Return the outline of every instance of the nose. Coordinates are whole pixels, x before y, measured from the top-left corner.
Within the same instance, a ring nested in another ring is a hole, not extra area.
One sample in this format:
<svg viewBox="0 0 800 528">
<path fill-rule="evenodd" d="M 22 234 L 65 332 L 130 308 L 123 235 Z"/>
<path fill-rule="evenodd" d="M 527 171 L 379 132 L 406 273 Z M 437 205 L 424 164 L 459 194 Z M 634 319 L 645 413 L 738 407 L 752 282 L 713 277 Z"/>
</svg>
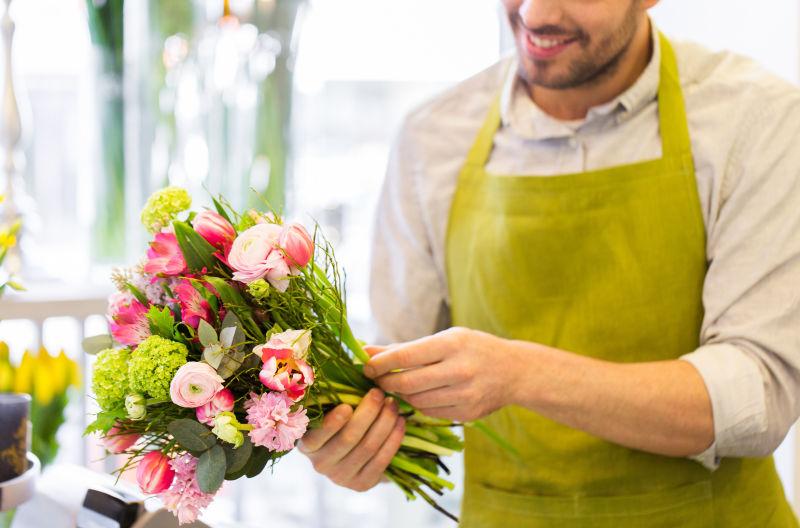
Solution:
<svg viewBox="0 0 800 528">
<path fill-rule="evenodd" d="M 531 29 L 547 26 L 560 26 L 563 19 L 562 5 L 563 0 L 524 0 L 520 5 L 518 9 L 518 14 L 522 23 L 526 28 Z"/>
</svg>

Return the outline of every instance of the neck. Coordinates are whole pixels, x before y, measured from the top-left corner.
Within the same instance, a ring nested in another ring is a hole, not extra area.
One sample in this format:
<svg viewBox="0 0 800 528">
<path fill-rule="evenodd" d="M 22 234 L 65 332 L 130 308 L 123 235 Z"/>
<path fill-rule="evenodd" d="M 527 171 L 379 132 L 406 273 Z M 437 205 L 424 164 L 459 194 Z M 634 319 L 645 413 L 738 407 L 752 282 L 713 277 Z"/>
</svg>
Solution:
<svg viewBox="0 0 800 528">
<path fill-rule="evenodd" d="M 550 89 L 533 85 L 528 86 L 529 93 L 534 102 L 546 113 L 560 120 L 576 120 L 585 118 L 590 108 L 609 102 L 621 94 L 637 80 L 648 64 L 652 51 L 650 22 L 647 18 L 638 28 L 628 49 L 620 59 L 615 69 L 600 79 L 584 85 L 567 89 Z"/>
</svg>

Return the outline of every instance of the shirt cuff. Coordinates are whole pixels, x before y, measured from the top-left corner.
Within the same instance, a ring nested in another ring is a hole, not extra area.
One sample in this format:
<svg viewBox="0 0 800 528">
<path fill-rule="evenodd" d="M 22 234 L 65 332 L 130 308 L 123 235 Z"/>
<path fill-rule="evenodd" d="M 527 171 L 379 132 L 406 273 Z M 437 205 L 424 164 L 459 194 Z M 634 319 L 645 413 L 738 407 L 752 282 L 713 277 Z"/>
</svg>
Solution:
<svg viewBox="0 0 800 528">
<path fill-rule="evenodd" d="M 747 353 L 737 346 L 726 343 L 703 345 L 693 352 L 679 358 L 692 364 L 699 372 L 704 381 L 711 400 L 715 435 L 714 442 L 702 453 L 690 457 L 712 470 L 717 469 L 722 456 L 736 456 L 737 452 L 750 444 L 753 438 L 766 430 L 767 418 L 767 411 L 763 377 L 758 365 Z"/>
</svg>

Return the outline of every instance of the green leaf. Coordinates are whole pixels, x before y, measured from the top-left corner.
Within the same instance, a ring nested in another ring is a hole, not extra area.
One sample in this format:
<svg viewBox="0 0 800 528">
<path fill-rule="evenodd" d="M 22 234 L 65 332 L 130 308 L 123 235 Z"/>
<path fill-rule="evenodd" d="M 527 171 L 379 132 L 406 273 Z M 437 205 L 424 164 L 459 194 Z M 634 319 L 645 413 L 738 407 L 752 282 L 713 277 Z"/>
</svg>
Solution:
<svg viewBox="0 0 800 528">
<path fill-rule="evenodd" d="M 85 338 L 82 342 L 82 347 L 87 354 L 94 355 L 103 350 L 113 347 L 113 337 L 107 334 L 97 335 Z"/>
<path fill-rule="evenodd" d="M 219 214 L 229 222 L 232 224 L 233 223 L 227 212 L 222 204 L 216 198 L 212 197 L 212 200 L 215 208 L 218 213 Z"/>
<path fill-rule="evenodd" d="M 136 287 L 127 281 L 125 284 L 126 287 L 131 293 L 143 306 L 147 306 L 150 304 L 149 301 L 144 293 Z"/>
<path fill-rule="evenodd" d="M 6 281 L 6 285 L 12 288 L 13 290 L 18 291 L 26 291 L 26 289 L 23 285 L 18 282 L 12 280 L 7 282 Z"/>
<path fill-rule="evenodd" d="M 198 462 L 196 472 L 198 487 L 205 493 L 213 493 L 217 491 L 222 484 L 224 480 L 226 469 L 226 456 L 223 449 L 220 445 L 216 444 L 201 455 Z"/>
<path fill-rule="evenodd" d="M 164 307 L 160 309 L 156 306 L 152 304 L 146 316 L 149 322 L 150 329 L 152 334 L 161 336 L 166 339 L 172 339 L 174 334 L 174 327 L 175 321 L 172 313 L 168 307 Z"/>
<path fill-rule="evenodd" d="M 127 418 L 127 411 L 123 408 L 106 411 L 102 411 L 97 414 L 95 419 L 92 423 L 88 425 L 84 432 L 84 436 L 90 434 L 93 432 L 107 433 L 115 424 L 119 420 Z"/>
<path fill-rule="evenodd" d="M 254 477 L 260 474 L 263 470 L 270 458 L 270 453 L 265 447 L 254 447 L 250 460 L 247 466 L 247 470 L 245 473 L 248 478 Z"/>
<path fill-rule="evenodd" d="M 217 262 L 215 255 L 216 249 L 191 227 L 188 223 L 179 221 L 173 221 L 173 224 L 177 240 L 189 269 L 196 272 L 207 272 L 213 269 Z"/>
<path fill-rule="evenodd" d="M 223 379 L 227 379 L 231 376 L 241 367 L 245 360 L 245 354 L 242 343 L 245 341 L 245 335 L 241 328 L 241 323 L 233 312 L 228 312 L 223 322 L 223 330 L 231 327 L 236 328 L 231 343 L 233 346 L 225 352 L 217 368 L 217 372 Z"/>
<path fill-rule="evenodd" d="M 174 420 L 167 425 L 168 431 L 180 445 L 190 451 L 197 452 L 205 451 L 216 445 L 216 440 L 210 429 L 198 422 L 188 418 Z"/>
<path fill-rule="evenodd" d="M 198 334 L 201 344 L 206 347 L 219 342 L 216 331 L 214 329 L 208 322 L 201 318 L 199 322 L 198 330 Z"/>
<path fill-rule="evenodd" d="M 254 341 L 263 342 L 264 335 L 253 317 L 251 309 L 245 301 L 240 292 L 225 280 L 218 277 L 206 276 L 202 279 L 209 283 L 216 290 L 227 309 L 235 314 L 241 322 L 243 328 Z"/>
<path fill-rule="evenodd" d="M 253 445 L 249 437 L 245 434 L 243 443 L 239 448 L 235 448 L 231 445 L 227 444 L 224 447 L 226 458 L 226 478 L 230 475 L 234 475 L 243 469 L 247 464 L 250 459 L 253 449 Z"/>
</svg>

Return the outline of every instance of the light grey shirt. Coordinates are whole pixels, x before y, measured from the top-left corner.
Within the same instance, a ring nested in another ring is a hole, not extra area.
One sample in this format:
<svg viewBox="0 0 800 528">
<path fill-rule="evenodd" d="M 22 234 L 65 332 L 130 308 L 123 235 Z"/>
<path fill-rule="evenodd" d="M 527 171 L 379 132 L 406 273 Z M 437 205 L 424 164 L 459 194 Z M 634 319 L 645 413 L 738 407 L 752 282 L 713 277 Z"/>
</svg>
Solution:
<svg viewBox="0 0 800 528">
<path fill-rule="evenodd" d="M 800 413 L 800 106 L 800 89 L 769 73 L 750 60 L 728 52 L 714 53 L 694 44 L 674 42 L 686 106 L 698 187 L 707 236 L 708 271 L 703 288 L 704 315 L 699 348 L 681 357 L 700 370 L 713 405 L 715 440 L 709 449 L 694 458 L 713 470 L 721 457 L 763 456 L 774 451 Z M 445 271 L 445 231 L 458 174 L 492 100 L 501 91 L 502 121 L 487 168 L 492 174 L 533 174 L 545 176 L 592 170 L 660 157 L 661 153 L 656 97 L 659 80 L 660 51 L 656 37 L 652 59 L 637 82 L 611 102 L 591 109 L 584 121 L 564 122 L 551 117 L 537 107 L 515 75 L 514 57 L 507 58 L 428 102 L 408 116 L 394 146 L 378 208 L 372 265 L 371 301 L 382 339 L 389 342 L 411 340 L 449 326 L 448 289 Z"/>
</svg>

